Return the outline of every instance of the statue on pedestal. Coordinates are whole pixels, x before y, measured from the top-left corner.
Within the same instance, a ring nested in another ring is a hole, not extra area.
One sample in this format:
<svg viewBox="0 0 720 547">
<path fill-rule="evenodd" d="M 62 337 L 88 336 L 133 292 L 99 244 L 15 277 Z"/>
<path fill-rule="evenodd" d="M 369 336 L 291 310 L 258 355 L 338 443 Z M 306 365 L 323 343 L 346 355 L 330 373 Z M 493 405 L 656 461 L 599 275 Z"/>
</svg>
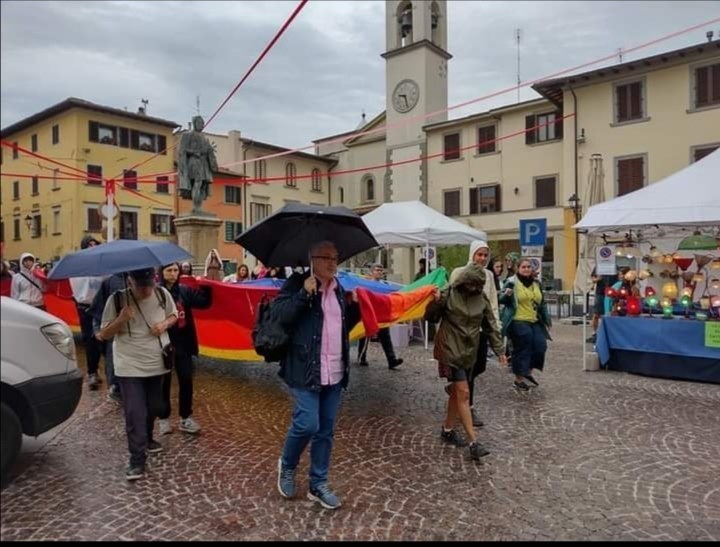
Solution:
<svg viewBox="0 0 720 547">
<path fill-rule="evenodd" d="M 200 115 L 193 117 L 192 122 L 193 129 L 182 134 L 178 151 L 178 187 L 181 197 L 186 199 L 191 198 L 193 203 L 191 215 L 203 215 L 202 203 L 208 197 L 209 187 L 213 179 L 213 171 L 217 171 L 218 167 L 214 148 L 207 138 L 203 135 L 204 121 Z"/>
</svg>

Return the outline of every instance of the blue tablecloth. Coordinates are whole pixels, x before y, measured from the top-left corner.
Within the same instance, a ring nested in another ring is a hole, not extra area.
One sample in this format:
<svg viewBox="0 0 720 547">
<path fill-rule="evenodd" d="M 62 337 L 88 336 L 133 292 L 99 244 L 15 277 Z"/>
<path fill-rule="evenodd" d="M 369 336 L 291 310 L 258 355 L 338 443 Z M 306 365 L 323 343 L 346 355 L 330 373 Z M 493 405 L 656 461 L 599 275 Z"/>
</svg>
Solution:
<svg viewBox="0 0 720 547">
<path fill-rule="evenodd" d="M 614 369 L 666 377 L 673 377 L 720 382 L 720 349 L 705 347 L 705 323 L 701 321 L 682 319 L 669 319 L 642 317 L 623 317 L 607 316 L 602 319 L 597 335 L 596 348 L 600 361 L 604 365 L 608 365 L 614 352 L 619 358 L 609 365 Z"/>
</svg>

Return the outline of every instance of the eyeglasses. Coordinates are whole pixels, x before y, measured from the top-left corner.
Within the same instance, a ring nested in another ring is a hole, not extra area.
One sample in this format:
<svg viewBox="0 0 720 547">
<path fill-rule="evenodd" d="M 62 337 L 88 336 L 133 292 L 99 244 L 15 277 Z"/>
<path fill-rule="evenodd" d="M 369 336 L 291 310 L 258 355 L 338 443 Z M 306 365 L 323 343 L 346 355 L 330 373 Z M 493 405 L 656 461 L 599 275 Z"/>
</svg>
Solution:
<svg viewBox="0 0 720 547">
<path fill-rule="evenodd" d="M 336 256 L 316 255 L 311 257 L 311 258 L 316 259 L 320 259 L 337 263 L 340 257 Z"/>
</svg>

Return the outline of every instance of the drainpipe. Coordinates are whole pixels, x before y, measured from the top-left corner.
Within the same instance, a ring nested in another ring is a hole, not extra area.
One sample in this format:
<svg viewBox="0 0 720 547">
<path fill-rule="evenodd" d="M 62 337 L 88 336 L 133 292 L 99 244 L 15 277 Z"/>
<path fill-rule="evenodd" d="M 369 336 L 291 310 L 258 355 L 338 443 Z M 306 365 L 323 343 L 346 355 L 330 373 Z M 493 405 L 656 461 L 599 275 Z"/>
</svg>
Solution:
<svg viewBox="0 0 720 547">
<path fill-rule="evenodd" d="M 578 125 L 577 102 L 577 98 L 573 88 L 569 84 L 569 88 L 574 100 L 573 102 L 574 108 L 574 189 L 575 196 L 579 197 L 578 178 Z M 576 231 L 575 243 L 576 257 L 576 269 L 579 262 L 579 236 Z M 579 221 L 579 209 L 576 204 L 574 212 L 576 224 Z"/>
</svg>

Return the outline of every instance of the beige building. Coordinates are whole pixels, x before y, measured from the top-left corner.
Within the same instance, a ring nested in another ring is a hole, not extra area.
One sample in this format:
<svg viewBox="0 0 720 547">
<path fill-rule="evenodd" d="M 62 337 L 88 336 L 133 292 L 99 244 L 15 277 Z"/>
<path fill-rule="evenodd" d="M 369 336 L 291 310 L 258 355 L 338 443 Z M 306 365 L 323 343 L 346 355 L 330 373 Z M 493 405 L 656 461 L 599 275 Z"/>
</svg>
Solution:
<svg viewBox="0 0 720 547">
<path fill-rule="evenodd" d="M 230 244 L 242 231 L 268 216 L 288 203 L 297 202 L 325 206 L 330 204 L 328 171 L 337 163 L 334 159 L 301 152 L 297 152 L 275 158 L 251 160 L 286 152 L 287 148 L 244 138 L 239 131 L 234 130 L 225 135 L 210 133 L 205 135 L 215 145 L 218 164 L 226 170 L 242 176 L 248 183 L 239 185 L 233 192 L 232 202 L 238 205 L 236 213 L 226 208 L 225 212 L 234 215 L 232 219 L 221 216 L 224 222 L 221 230 L 229 251 L 222 259 L 229 258 L 231 262 L 243 261 L 251 267 L 255 266 L 255 259 L 236 245 L 237 251 L 230 249 Z M 235 225 L 235 233 L 227 229 L 228 222 Z"/>
<path fill-rule="evenodd" d="M 440 211 L 487 232 L 490 240 L 498 243 L 503 252 L 519 249 L 519 220 L 545 218 L 549 235 L 544 250 L 543 276 L 547 284 L 571 289 L 575 271 L 577 243 L 573 225 L 583 212 L 590 156 L 598 154 L 603 158 L 606 200 L 660 180 L 720 146 L 720 40 L 709 41 L 678 50 L 533 85 L 540 98 L 455 119 L 416 119 L 447 106 L 446 2 L 386 1 L 387 33 L 386 110 L 365 125 L 361 131 L 379 131 L 355 138 L 356 131 L 315 140 L 316 153 L 338 159 L 332 178 L 331 201 L 364 212 L 386 201 L 420 199 Z M 428 104 L 414 98 L 412 107 L 404 102 L 416 87 L 397 85 L 408 79 L 417 83 L 417 97 L 428 97 Z M 407 276 L 416 257 L 405 256 L 392 266 Z M 382 165 L 420 158 L 399 167 Z"/>
</svg>

